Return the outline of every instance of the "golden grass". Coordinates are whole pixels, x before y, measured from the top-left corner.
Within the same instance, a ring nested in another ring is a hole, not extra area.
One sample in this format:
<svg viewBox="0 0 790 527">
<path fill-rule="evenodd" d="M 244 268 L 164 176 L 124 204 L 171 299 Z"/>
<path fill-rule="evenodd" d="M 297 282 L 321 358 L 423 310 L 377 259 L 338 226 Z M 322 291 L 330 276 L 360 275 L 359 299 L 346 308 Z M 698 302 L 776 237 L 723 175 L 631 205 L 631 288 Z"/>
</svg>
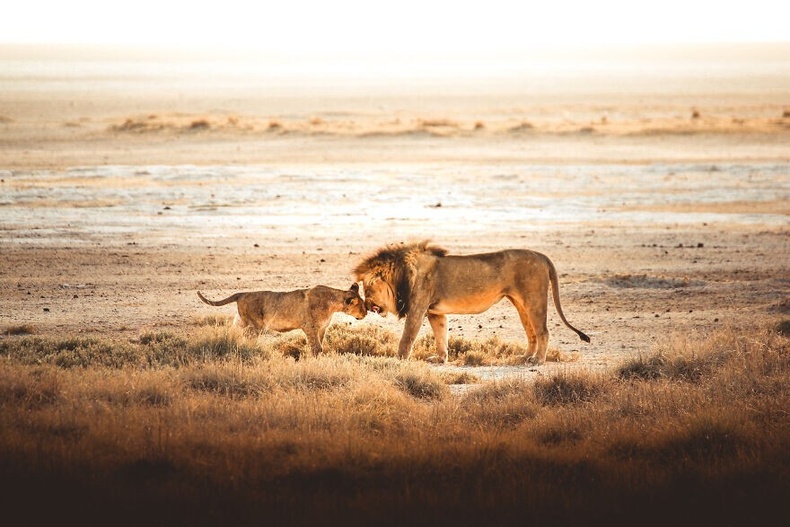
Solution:
<svg viewBox="0 0 790 527">
<path fill-rule="evenodd" d="M 591 373 L 572 363 L 553 375 L 542 373 L 495 382 L 445 373 L 419 360 L 403 361 L 380 353 L 392 347 L 389 334 L 379 329 L 335 327 L 328 337 L 330 352 L 315 358 L 302 352 L 298 360 L 278 350 L 299 340 L 296 336 L 246 335 L 217 320 L 193 327 L 187 334 L 147 333 L 130 343 L 87 337 L 49 340 L 25 335 L 0 339 L 0 490 L 5 501 L 3 518 L 11 524 L 75 520 L 85 523 L 226 525 L 233 524 L 313 525 L 544 524 L 664 524 L 685 510 L 683 523 L 728 524 L 765 523 L 783 510 L 790 486 L 790 413 L 790 339 L 771 328 L 748 332 L 730 328 L 706 335 L 676 336 L 609 373 Z M 457 358 L 469 353 L 460 347 L 485 350 L 485 343 L 456 341 Z M 447 383 L 473 382 L 461 395 L 451 395 Z M 494 345 L 487 360 L 496 362 L 501 351 Z"/>
</svg>

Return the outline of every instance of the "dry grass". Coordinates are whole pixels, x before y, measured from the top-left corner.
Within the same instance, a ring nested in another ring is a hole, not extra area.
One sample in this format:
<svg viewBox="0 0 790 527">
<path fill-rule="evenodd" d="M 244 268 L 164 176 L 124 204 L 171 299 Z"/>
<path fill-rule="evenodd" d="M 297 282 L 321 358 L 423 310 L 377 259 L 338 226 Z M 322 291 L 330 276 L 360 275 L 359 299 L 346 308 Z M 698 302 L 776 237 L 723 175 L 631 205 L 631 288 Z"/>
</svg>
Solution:
<svg viewBox="0 0 790 527">
<path fill-rule="evenodd" d="M 392 349 L 391 335 L 378 329 L 334 327 L 328 338 L 330 352 L 317 358 L 301 353 L 298 361 L 280 351 L 299 342 L 298 336 L 243 335 L 217 319 L 193 327 L 188 334 L 148 333 L 129 343 L 88 337 L 51 340 L 25 335 L 0 339 L 0 491 L 8 524 L 79 520 L 84 523 L 226 525 L 230 524 L 325 525 L 532 524 L 664 524 L 685 510 L 684 523 L 764 523 L 785 509 L 790 465 L 790 340 L 773 328 L 747 333 L 732 328 L 709 335 L 679 337 L 607 374 L 586 372 L 571 364 L 558 374 L 493 382 L 444 373 L 420 361 L 400 361 L 381 352 Z M 497 344 L 455 341 L 456 360 L 475 350 L 494 363 L 503 352 Z M 463 395 L 451 396 L 447 383 L 473 382 Z"/>
</svg>

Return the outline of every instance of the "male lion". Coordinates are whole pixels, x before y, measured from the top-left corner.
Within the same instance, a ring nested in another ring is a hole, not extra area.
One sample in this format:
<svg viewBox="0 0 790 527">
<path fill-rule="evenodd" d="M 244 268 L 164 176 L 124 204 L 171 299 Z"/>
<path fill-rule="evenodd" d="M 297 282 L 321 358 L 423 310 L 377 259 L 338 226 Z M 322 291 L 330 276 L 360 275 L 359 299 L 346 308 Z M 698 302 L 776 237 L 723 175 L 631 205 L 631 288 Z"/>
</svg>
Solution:
<svg viewBox="0 0 790 527">
<path fill-rule="evenodd" d="M 392 313 L 406 320 L 398 351 L 400 358 L 408 358 L 423 320 L 426 315 L 433 331 L 439 358 L 446 362 L 448 341 L 446 314 L 476 314 L 484 312 L 504 297 L 508 298 L 516 308 L 528 338 L 528 361 L 541 365 L 545 360 L 548 344 L 547 313 L 549 283 L 552 289 L 555 307 L 562 321 L 586 342 L 590 341 L 589 337 L 569 324 L 561 308 L 556 270 L 549 258 L 540 253 L 528 250 L 509 250 L 465 256 L 447 255 L 447 251 L 423 241 L 418 243 L 389 245 L 381 249 L 358 264 L 353 272 L 357 280 L 363 283 L 367 309 L 382 316 Z"/>
<path fill-rule="evenodd" d="M 353 316 L 359 320 L 365 317 L 367 313 L 363 299 L 359 296 L 359 285 L 355 283 L 346 291 L 319 285 L 312 288 L 285 292 L 260 291 L 254 292 L 240 292 L 218 301 L 207 300 L 198 290 L 197 294 L 202 301 L 213 306 L 221 306 L 233 302 L 237 302 L 237 313 L 233 322 L 240 327 L 252 327 L 259 330 L 267 329 L 280 332 L 302 329 L 306 335 L 308 343 L 314 355 L 321 352 L 324 335 L 334 312 L 342 312 Z"/>
</svg>

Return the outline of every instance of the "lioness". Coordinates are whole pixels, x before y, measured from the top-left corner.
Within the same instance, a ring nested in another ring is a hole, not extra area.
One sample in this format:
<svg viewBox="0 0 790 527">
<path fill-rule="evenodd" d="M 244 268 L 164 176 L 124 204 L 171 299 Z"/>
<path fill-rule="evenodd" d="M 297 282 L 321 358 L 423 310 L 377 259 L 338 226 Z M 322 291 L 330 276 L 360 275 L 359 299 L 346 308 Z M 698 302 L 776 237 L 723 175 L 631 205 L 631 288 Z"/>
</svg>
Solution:
<svg viewBox="0 0 790 527">
<path fill-rule="evenodd" d="M 590 341 L 589 337 L 569 324 L 561 308 L 556 270 L 549 258 L 540 253 L 528 250 L 511 250 L 464 256 L 447 255 L 447 251 L 423 241 L 418 243 L 391 245 L 382 248 L 359 263 L 353 271 L 357 281 L 363 282 L 366 308 L 383 316 L 391 312 L 406 321 L 398 349 L 400 358 L 408 358 L 423 320 L 426 315 L 433 331 L 439 358 L 446 362 L 448 341 L 446 314 L 476 314 L 484 312 L 504 297 L 508 298 L 516 308 L 528 338 L 528 361 L 537 364 L 544 363 L 548 345 L 547 312 L 549 283 L 552 289 L 555 307 L 562 321 L 586 342 Z"/>
<path fill-rule="evenodd" d="M 237 302 L 237 313 L 233 322 L 240 327 L 252 327 L 259 330 L 267 329 L 280 332 L 298 329 L 302 329 L 306 335 L 308 343 L 314 355 L 321 353 L 324 335 L 334 312 L 341 312 L 354 316 L 357 320 L 364 318 L 368 312 L 363 301 L 359 294 L 359 285 L 355 283 L 346 291 L 319 285 L 309 289 L 303 289 L 287 292 L 258 291 L 254 292 L 240 292 L 218 301 L 207 300 L 198 290 L 197 295 L 205 303 L 214 306 L 221 306 L 233 302 Z"/>
</svg>

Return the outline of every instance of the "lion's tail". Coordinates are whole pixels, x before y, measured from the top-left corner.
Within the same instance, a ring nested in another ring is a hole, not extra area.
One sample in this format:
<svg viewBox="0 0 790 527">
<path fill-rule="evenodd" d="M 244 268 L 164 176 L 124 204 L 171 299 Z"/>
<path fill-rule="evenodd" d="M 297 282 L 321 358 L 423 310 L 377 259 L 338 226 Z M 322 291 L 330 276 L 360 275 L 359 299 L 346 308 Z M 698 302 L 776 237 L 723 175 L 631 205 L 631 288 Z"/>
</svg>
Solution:
<svg viewBox="0 0 790 527">
<path fill-rule="evenodd" d="M 565 325 L 578 334 L 582 341 L 586 342 L 590 342 L 590 337 L 581 331 L 572 326 L 567 320 L 562 310 L 560 300 L 558 279 L 556 270 L 552 262 L 547 257 L 553 296 L 555 307 L 561 319 Z"/>
<path fill-rule="evenodd" d="M 205 303 L 212 306 L 222 306 L 237 301 L 243 293 L 236 293 L 222 300 L 216 301 L 212 301 L 203 296 L 198 290 L 197 293 L 198 297 Z"/>
</svg>

